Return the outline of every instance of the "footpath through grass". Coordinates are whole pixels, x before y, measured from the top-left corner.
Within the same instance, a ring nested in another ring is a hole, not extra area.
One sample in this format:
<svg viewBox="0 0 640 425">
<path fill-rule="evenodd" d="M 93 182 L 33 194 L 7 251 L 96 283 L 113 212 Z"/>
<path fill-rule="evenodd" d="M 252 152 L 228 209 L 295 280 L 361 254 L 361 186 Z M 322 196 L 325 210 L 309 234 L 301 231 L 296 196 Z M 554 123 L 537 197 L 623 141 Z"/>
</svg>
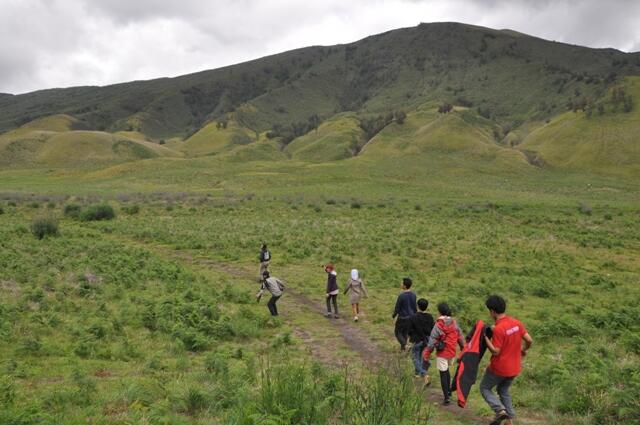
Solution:
<svg viewBox="0 0 640 425">
<path fill-rule="evenodd" d="M 257 249 L 263 240 L 273 252 L 272 272 L 298 292 L 322 303 L 325 277 L 319 265 L 330 260 L 337 265 L 342 288 L 350 268 L 359 268 L 372 296 L 364 302 L 361 326 L 383 351 L 395 350 L 390 315 L 402 276 L 412 276 L 416 292 L 432 302 L 448 301 L 466 331 L 476 319 L 488 319 L 483 303 L 489 293 L 505 295 L 509 312 L 525 322 L 536 343 L 513 390 L 517 410 L 542 412 L 550 423 L 603 424 L 638 421 L 635 401 L 640 395 L 640 331 L 637 277 L 640 270 L 640 240 L 639 211 L 625 203 L 581 205 L 569 202 L 559 205 L 518 202 L 411 202 L 391 197 L 362 201 L 318 197 L 257 199 L 178 196 L 148 200 L 132 197 L 112 202 L 118 215 L 113 221 L 83 222 L 61 217 L 58 236 L 38 240 L 28 232 L 32 218 L 42 215 L 63 216 L 64 202 L 3 202 L 0 231 L 1 304 L 0 309 L 2 423 L 84 423 L 89 416 L 97 423 L 381 423 L 404 412 L 407 424 L 416 422 L 416 415 L 434 415 L 421 399 L 409 397 L 405 405 L 381 394 L 405 392 L 412 381 L 384 375 L 370 376 L 321 318 L 283 298 L 285 321 L 269 319 L 265 305 L 255 306 L 256 284 L 215 267 L 198 267 L 195 263 L 157 251 L 156 246 L 257 274 Z M 335 358 L 347 361 L 363 386 L 354 386 L 340 367 L 312 366 L 315 359 L 307 344 L 336 343 Z M 478 413 L 489 413 L 475 387 L 469 407 Z M 349 311 L 345 296 L 339 298 L 343 316 Z M 348 407 L 345 401 L 361 398 Z"/>
</svg>

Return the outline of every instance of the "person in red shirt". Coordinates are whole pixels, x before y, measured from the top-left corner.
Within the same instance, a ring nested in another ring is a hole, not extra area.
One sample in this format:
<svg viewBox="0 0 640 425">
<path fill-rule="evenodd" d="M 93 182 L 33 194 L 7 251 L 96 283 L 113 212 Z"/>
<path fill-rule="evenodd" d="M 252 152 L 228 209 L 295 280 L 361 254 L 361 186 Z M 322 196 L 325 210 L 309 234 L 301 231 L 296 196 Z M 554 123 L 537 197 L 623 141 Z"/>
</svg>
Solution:
<svg viewBox="0 0 640 425">
<path fill-rule="evenodd" d="M 512 425 L 512 420 L 515 416 L 509 389 L 513 381 L 519 374 L 521 370 L 521 360 L 526 354 L 532 344 L 532 339 L 520 321 L 505 314 L 506 308 L 506 301 L 500 296 L 492 295 L 485 302 L 491 316 L 495 321 L 492 331 L 492 337 L 485 336 L 485 341 L 488 349 L 492 354 L 489 365 L 480 384 L 480 391 L 483 397 L 495 413 L 495 418 L 491 425 L 501 425 L 505 420 L 507 425 Z M 498 399 L 492 390 L 497 387 Z M 521 344 L 524 339 L 524 348 Z"/>
</svg>

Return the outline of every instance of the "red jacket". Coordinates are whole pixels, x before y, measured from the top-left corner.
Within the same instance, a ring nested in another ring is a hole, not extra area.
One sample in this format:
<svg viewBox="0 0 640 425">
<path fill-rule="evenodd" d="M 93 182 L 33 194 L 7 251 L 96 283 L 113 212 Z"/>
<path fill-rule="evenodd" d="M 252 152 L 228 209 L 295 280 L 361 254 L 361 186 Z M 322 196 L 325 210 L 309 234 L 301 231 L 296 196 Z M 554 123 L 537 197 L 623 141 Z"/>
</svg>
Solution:
<svg viewBox="0 0 640 425">
<path fill-rule="evenodd" d="M 444 340 L 445 346 L 443 350 L 437 351 L 437 357 L 451 359 L 456 357 L 456 346 L 460 346 L 461 350 L 464 345 L 464 338 L 461 330 L 454 318 L 447 316 L 442 316 L 437 319 L 436 324 L 433 328 L 427 344 L 427 346 L 423 352 L 423 359 L 428 360 L 431 354 L 438 345 L 439 341 Z"/>
</svg>

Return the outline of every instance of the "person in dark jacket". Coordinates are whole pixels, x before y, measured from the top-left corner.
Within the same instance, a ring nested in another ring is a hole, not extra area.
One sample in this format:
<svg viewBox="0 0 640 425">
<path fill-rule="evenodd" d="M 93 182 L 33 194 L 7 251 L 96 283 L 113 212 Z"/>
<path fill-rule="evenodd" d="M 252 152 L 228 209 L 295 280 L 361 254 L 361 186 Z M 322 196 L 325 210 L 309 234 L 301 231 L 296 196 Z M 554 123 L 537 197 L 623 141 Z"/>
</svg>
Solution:
<svg viewBox="0 0 640 425">
<path fill-rule="evenodd" d="M 434 324 L 434 320 L 432 315 L 426 311 L 429 303 L 426 299 L 422 298 L 417 301 L 418 312 L 411 319 L 409 331 L 409 339 L 413 344 L 412 349 L 412 353 L 416 377 L 420 377 L 424 379 L 425 386 L 430 385 L 430 378 L 428 374 L 429 362 L 423 362 L 422 353 L 426 345 Z"/>
<path fill-rule="evenodd" d="M 413 281 L 408 277 L 403 279 L 401 286 L 402 292 L 398 295 L 392 318 L 397 318 L 395 325 L 395 335 L 400 345 L 401 352 L 405 350 L 408 338 L 409 329 L 411 322 L 411 318 L 417 313 L 416 302 L 416 294 L 410 290 Z"/>
<path fill-rule="evenodd" d="M 339 293 L 339 290 L 337 282 L 337 274 L 333 264 L 330 263 L 324 266 L 323 266 L 327 274 L 326 297 L 326 302 L 327 310 L 326 317 L 330 317 L 339 318 L 338 314 L 337 297 Z M 333 304 L 334 313 L 332 314 L 331 308 L 331 304 Z"/>
<path fill-rule="evenodd" d="M 259 256 L 259 261 L 260 265 L 259 270 L 259 280 L 262 280 L 264 272 L 268 272 L 268 270 L 271 258 L 271 254 L 268 249 L 266 244 L 262 244 L 261 249 Z"/>
</svg>

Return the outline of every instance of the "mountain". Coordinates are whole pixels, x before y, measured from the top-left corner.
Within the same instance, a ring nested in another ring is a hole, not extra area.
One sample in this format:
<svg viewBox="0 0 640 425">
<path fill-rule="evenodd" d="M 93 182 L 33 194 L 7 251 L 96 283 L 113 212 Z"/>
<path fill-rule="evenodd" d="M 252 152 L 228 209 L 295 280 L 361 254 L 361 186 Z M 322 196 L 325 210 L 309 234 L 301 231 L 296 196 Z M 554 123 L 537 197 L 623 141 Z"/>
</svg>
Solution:
<svg viewBox="0 0 640 425">
<path fill-rule="evenodd" d="M 177 77 L 104 86 L 44 90 L 20 95 L 0 97 L 0 133 L 23 132 L 31 121 L 54 115 L 71 117 L 77 130 L 113 134 L 135 134 L 164 153 L 187 157 L 215 155 L 238 159 L 292 159 L 317 162 L 386 154 L 412 154 L 433 151 L 469 154 L 492 160 L 510 158 L 534 167 L 588 168 L 593 161 L 562 159 L 574 155 L 576 143 L 580 144 L 605 119 L 613 132 L 622 131 L 630 137 L 624 144 L 636 144 L 635 120 L 624 118 L 625 98 L 639 99 L 633 78 L 640 75 L 640 53 L 626 53 L 611 49 L 594 49 L 544 40 L 508 30 L 498 30 L 455 23 L 431 23 L 387 32 L 345 45 L 308 47 L 218 69 Z M 612 90 L 624 89 L 623 99 L 611 105 Z M 598 170 L 616 172 L 614 158 Z M 563 136 L 551 143 L 549 136 L 564 128 Z M 437 109 L 449 104 L 449 113 L 437 113 Z M 629 161 L 640 160 L 634 149 Z"/>
</svg>

